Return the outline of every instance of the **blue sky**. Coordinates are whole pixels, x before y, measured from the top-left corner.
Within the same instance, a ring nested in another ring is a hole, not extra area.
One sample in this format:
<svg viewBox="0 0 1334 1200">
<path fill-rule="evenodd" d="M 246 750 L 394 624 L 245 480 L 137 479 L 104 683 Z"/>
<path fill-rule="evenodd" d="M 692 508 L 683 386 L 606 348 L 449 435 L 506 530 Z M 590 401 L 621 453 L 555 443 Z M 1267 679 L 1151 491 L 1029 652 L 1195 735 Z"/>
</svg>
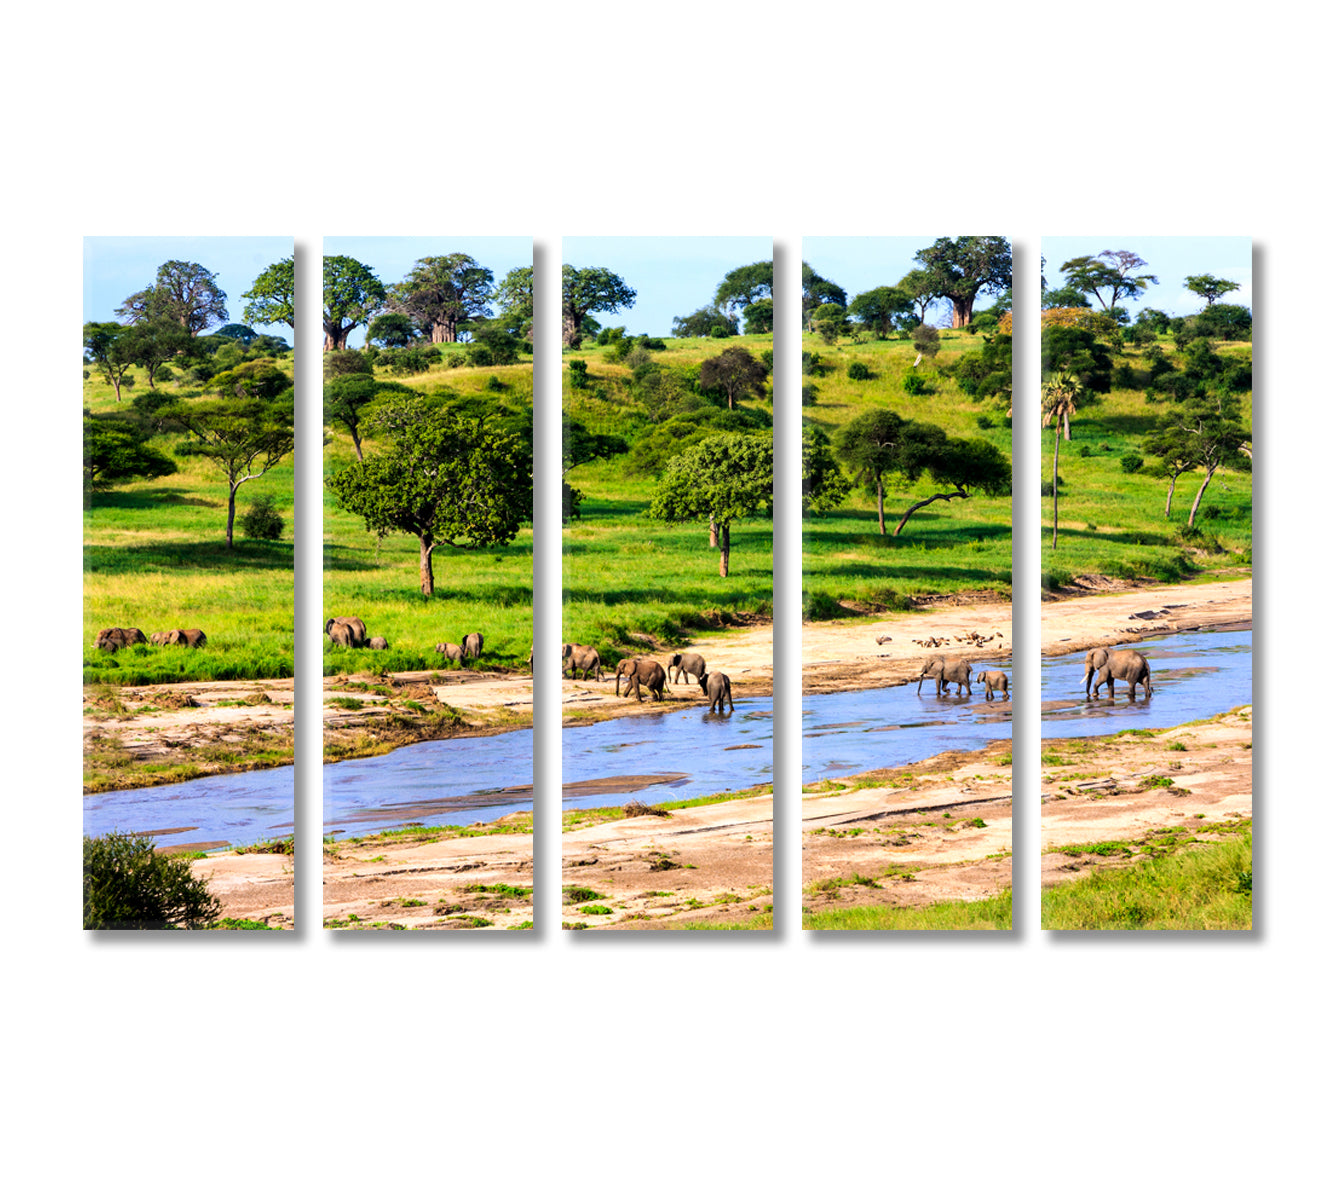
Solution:
<svg viewBox="0 0 1334 1200">
<path fill-rule="evenodd" d="M 129 296 L 154 284 L 159 266 L 166 261 L 179 260 L 198 263 L 215 274 L 217 282 L 227 296 L 226 306 L 231 323 L 244 323 L 242 294 L 250 289 L 255 279 L 269 265 L 293 254 L 293 237 L 188 236 L 180 237 L 85 237 L 84 244 L 83 322 L 119 320 L 115 311 Z M 253 327 L 259 332 L 281 337 L 291 345 L 293 331 L 285 324 Z"/>
<path fill-rule="evenodd" d="M 893 286 L 911 270 L 921 267 L 914 259 L 915 252 L 930 246 L 941 236 L 957 237 L 963 235 L 938 233 L 917 236 L 873 237 L 805 237 L 802 241 L 802 258 L 820 275 L 843 288 L 850 302 L 859 294 L 881 286 Z M 953 307 L 947 300 L 931 306 L 927 313 L 929 323 L 949 325 Z M 978 299 L 974 311 L 979 313 L 994 304 L 995 296 L 985 292 Z"/>
<path fill-rule="evenodd" d="M 1143 307 L 1157 308 L 1171 316 L 1188 316 L 1204 309 L 1204 299 L 1184 288 L 1187 275 L 1210 274 L 1239 283 L 1239 290 L 1228 293 L 1218 301 L 1252 308 L 1252 245 L 1250 237 L 1180 236 L 1101 236 L 1043 237 L 1041 252 L 1046 261 L 1045 274 L 1049 288 L 1059 287 L 1065 278 L 1060 271 L 1061 264 L 1081 255 L 1097 256 L 1102 250 L 1132 250 L 1148 264 L 1135 273 L 1156 275 L 1160 283 L 1150 286 L 1140 299 L 1123 303 L 1132 318 Z M 1096 309 L 1098 301 L 1089 297 Z"/>
<path fill-rule="evenodd" d="M 634 305 L 617 313 L 592 313 L 603 326 L 624 326 L 631 335 L 670 336 L 674 318 L 684 316 L 711 304 L 720 281 L 732 269 L 773 258 L 772 237 L 662 237 L 565 237 L 562 242 L 562 262 L 578 268 L 605 267 L 615 272 L 638 294 Z"/>
<path fill-rule="evenodd" d="M 532 237 L 515 237 L 464 236 L 460 237 L 406 236 L 365 237 L 326 236 L 323 240 L 323 254 L 327 256 L 344 255 L 355 259 L 370 268 L 386 287 L 402 281 L 419 259 L 458 253 L 468 254 L 482 266 L 492 271 L 495 283 L 499 283 L 511 269 L 533 266 Z M 348 346 L 353 349 L 364 345 L 366 329 L 362 325 L 348 337 Z"/>
</svg>

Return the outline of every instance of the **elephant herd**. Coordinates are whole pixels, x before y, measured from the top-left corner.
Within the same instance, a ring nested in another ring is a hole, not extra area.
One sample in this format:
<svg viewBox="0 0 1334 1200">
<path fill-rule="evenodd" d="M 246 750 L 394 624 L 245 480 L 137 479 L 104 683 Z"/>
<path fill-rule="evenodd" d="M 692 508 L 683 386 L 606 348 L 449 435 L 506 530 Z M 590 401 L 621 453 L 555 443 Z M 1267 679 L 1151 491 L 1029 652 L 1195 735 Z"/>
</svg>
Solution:
<svg viewBox="0 0 1334 1200">
<path fill-rule="evenodd" d="M 191 649 L 199 648 L 207 644 L 207 638 L 203 631 L 197 628 L 189 629 L 176 629 L 153 633 L 149 638 L 138 628 L 111 627 L 100 631 L 94 640 L 95 648 L 111 653 L 135 644 L 151 644 L 161 646 L 181 646 Z"/>
<path fill-rule="evenodd" d="M 1084 685 L 1087 699 L 1098 700 L 1101 687 L 1106 685 L 1110 699 L 1115 699 L 1115 681 L 1120 680 L 1128 684 L 1130 701 L 1135 701 L 1137 687 L 1142 685 L 1146 699 L 1152 696 L 1150 665 L 1141 652 L 1131 649 L 1111 649 L 1100 647 L 1088 651 L 1085 657 Z M 973 678 L 985 688 L 985 698 L 989 703 L 999 691 L 1005 700 L 1010 700 L 1008 677 L 1003 671 L 981 670 L 974 675 L 972 665 L 964 658 L 934 656 L 924 662 L 918 677 L 918 695 L 924 679 L 935 678 L 937 696 L 947 695 L 950 683 L 957 684 L 957 694 L 972 696 L 971 682 Z"/>
<path fill-rule="evenodd" d="M 615 674 L 615 695 L 620 696 L 621 679 L 625 677 L 628 699 L 632 688 L 635 699 L 642 703 L 644 690 L 655 700 L 662 702 L 670 673 L 672 683 L 679 683 L 693 675 L 710 703 L 708 712 L 723 715 L 723 704 L 727 704 L 727 715 L 734 711 L 730 677 L 720 672 L 708 672 L 705 660 L 698 654 L 677 652 L 670 657 L 666 669 L 654 659 L 645 657 L 626 657 L 618 662 Z M 604 680 L 599 652 L 592 646 L 566 643 L 562 647 L 562 677 L 568 672 L 572 680 L 579 672 L 585 681 L 592 675 L 597 682 Z"/>
</svg>

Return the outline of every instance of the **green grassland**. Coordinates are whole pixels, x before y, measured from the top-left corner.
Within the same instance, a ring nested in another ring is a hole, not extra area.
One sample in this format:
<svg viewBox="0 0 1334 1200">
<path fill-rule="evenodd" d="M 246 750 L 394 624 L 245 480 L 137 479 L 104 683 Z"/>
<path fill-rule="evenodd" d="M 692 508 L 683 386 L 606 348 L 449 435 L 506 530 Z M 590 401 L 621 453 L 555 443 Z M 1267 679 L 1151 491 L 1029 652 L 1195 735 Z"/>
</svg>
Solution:
<svg viewBox="0 0 1334 1200">
<path fill-rule="evenodd" d="M 646 513 L 663 457 L 645 467 L 634 451 L 670 418 L 689 424 L 690 412 L 655 410 L 632 395 L 632 366 L 614 360 L 612 349 L 587 342 L 579 351 L 565 350 L 564 411 L 567 418 L 582 422 L 591 433 L 621 436 L 632 451 L 572 468 L 565 479 L 584 494 L 579 517 L 566 523 L 563 542 L 564 640 L 597 647 L 605 662 L 626 653 L 644 652 L 643 634 L 665 645 L 755 619 L 771 619 L 773 609 L 773 520 L 766 514 L 738 521 L 732 525 L 729 575 L 719 577 L 719 551 L 710 547 L 707 524 L 670 525 L 648 519 Z M 666 339 L 667 350 L 650 352 L 654 363 L 695 371 L 701 362 L 732 346 L 742 346 L 757 358 L 774 344 L 770 335 L 718 339 Z M 573 358 L 587 362 L 588 388 L 580 390 L 570 388 L 568 365 Z M 752 396 L 742 403 L 764 423 L 772 421 L 772 394 L 762 399 Z"/>
<path fill-rule="evenodd" d="M 355 616 L 366 622 L 368 636 L 385 636 L 389 651 L 352 650 L 325 645 L 325 674 L 372 670 L 448 670 L 433 647 L 439 642 L 461 643 L 467 632 L 480 631 L 485 638 L 483 668 L 525 671 L 532 642 L 533 537 L 531 523 L 507 546 L 482 549 L 456 549 L 443 544 L 434 551 L 434 595 L 422 596 L 419 585 L 419 543 L 415 536 L 391 533 L 381 539 L 367 530 L 363 519 L 341 508 L 333 495 L 324 489 L 324 617 Z M 497 367 L 447 367 L 442 363 L 419 375 L 392 376 L 377 366 L 376 378 L 392 379 L 427 395 L 446 389 L 461 399 L 524 414 L 531 430 L 533 375 L 531 357 L 516 364 Z M 351 436 L 342 425 L 328 425 L 323 473 L 327 476 L 356 461 Z M 378 448 L 374 438 L 363 437 L 363 452 L 369 455 Z"/>
<path fill-rule="evenodd" d="M 1204 495 L 1194 534 L 1184 532 L 1192 501 L 1203 479 L 1203 471 L 1189 471 L 1178 479 L 1170 518 L 1164 514 L 1169 480 L 1150 474 L 1151 460 L 1134 474 L 1123 471 L 1120 459 L 1129 452 L 1143 453 L 1140 444 L 1171 401 L 1148 402 L 1144 389 L 1113 388 L 1109 394 L 1086 396 L 1071 424 L 1071 441 L 1061 443 L 1059 465 L 1061 480 L 1058 545 L 1052 549 L 1052 501 L 1045 495 L 1042 502 L 1042 543 L 1044 586 L 1062 586 L 1080 574 L 1095 573 L 1123 579 L 1147 579 L 1170 583 L 1205 577 L 1223 578 L 1249 574 L 1251 558 L 1252 480 L 1248 473 L 1226 468 L 1216 474 Z M 1112 357 L 1114 367 L 1127 366 L 1141 376 L 1147 373 L 1145 350 L 1127 346 Z M 1054 431 L 1046 428 L 1042 438 L 1042 480 L 1048 485 L 1051 479 Z M 1250 361 L 1251 344 L 1220 342 L 1213 347 L 1221 357 Z M 1175 365 L 1183 360 L 1170 338 L 1161 336 L 1158 345 Z M 1241 420 L 1252 427 L 1252 393 L 1241 394 Z"/>
<path fill-rule="evenodd" d="M 1007 889 L 997 896 L 975 901 L 945 901 L 919 907 L 898 907 L 875 905 L 825 910 L 818 913 L 803 913 L 802 928 L 808 930 L 997 930 L 1012 929 L 1012 892 Z"/>
<path fill-rule="evenodd" d="M 226 549 L 227 481 L 223 471 L 206 459 L 173 455 L 181 435 L 154 436 L 149 444 L 175 458 L 179 468 L 176 474 L 125 483 L 92 494 L 84 514 L 84 681 L 131 684 L 193 680 L 291 677 L 293 670 L 293 464 L 290 456 L 257 480 L 244 484 L 238 492 L 235 549 Z M 138 645 L 110 654 L 92 646 L 98 631 L 111 626 L 138 627 L 148 636 L 161 629 L 200 627 L 209 643 L 201 650 Z M 246 539 L 239 521 L 251 500 L 268 495 L 285 521 L 282 536 L 272 541 Z M 83 406 L 98 415 L 130 410 L 133 398 L 149 391 L 142 380 L 117 403 L 114 390 L 94 369 L 83 383 Z M 158 384 L 157 391 L 173 401 L 199 394 L 199 387 L 176 378 Z M 289 375 L 293 360 L 289 354 L 275 361 Z"/>
<path fill-rule="evenodd" d="M 879 535 L 874 495 L 856 486 L 837 510 L 805 515 L 803 522 L 803 605 L 809 620 L 910 607 L 915 596 L 963 593 L 1010 595 L 1012 555 L 1011 497 L 976 494 L 965 500 L 939 501 L 914 513 L 898 537 L 891 532 L 909 506 L 943 489 L 926 477 L 914 484 L 888 477 L 885 498 L 886 536 Z M 832 346 L 813 334 L 803 336 L 803 351 L 820 357 L 817 371 L 803 375 L 803 424 L 819 428 L 833 440 L 839 429 L 867 410 L 886 407 L 908 419 L 938 426 L 953 438 L 983 438 L 1011 457 L 1011 434 L 1003 403 L 973 400 L 942 369 L 983 346 L 982 336 L 959 330 L 941 330 L 939 354 L 917 366 L 915 374 L 927 380 L 928 393 L 910 396 L 903 385 L 918 353 L 907 336 L 857 342 L 845 337 Z M 848 367 L 855 362 L 868 369 L 871 379 L 849 379 Z"/>
</svg>

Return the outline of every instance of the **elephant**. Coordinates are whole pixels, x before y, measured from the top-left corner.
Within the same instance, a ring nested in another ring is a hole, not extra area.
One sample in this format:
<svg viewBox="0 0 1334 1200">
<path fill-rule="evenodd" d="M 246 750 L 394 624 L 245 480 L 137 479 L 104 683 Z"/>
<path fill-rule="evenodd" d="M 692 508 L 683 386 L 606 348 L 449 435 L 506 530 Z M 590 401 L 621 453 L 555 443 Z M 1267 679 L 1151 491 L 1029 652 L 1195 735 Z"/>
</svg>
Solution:
<svg viewBox="0 0 1334 1200">
<path fill-rule="evenodd" d="M 174 630 L 169 631 L 156 632 L 149 636 L 149 641 L 154 645 L 161 646 L 171 644 L 175 636 L 180 631 Z"/>
<path fill-rule="evenodd" d="M 353 647 L 358 645 L 355 632 L 352 627 L 342 620 L 331 619 L 326 623 L 325 631 L 333 644 L 338 646 Z"/>
<path fill-rule="evenodd" d="M 985 685 L 985 699 L 989 701 L 993 700 L 995 691 L 1000 690 L 1003 694 L 1003 699 L 1009 702 L 1008 677 L 1004 672 L 996 670 L 987 670 L 978 672 L 978 681 Z"/>
<path fill-rule="evenodd" d="M 627 676 L 627 697 L 629 693 L 628 677 L 632 675 L 639 661 L 639 658 L 623 658 L 617 663 L 615 678 L 615 695 L 620 696 L 619 687 L 622 676 Z"/>
<path fill-rule="evenodd" d="M 728 716 L 734 711 L 730 678 L 725 674 L 716 671 L 701 673 L 698 678 L 701 689 L 710 700 L 709 711 L 711 715 L 716 710 L 719 716 L 723 715 L 722 706 L 724 699 L 728 705 Z"/>
<path fill-rule="evenodd" d="M 683 677 L 693 674 L 698 681 L 702 682 L 703 676 L 707 669 L 704 658 L 698 654 L 690 653 L 675 653 L 669 658 L 668 671 L 672 683 L 679 683 Z M 674 670 L 676 675 L 671 675 Z"/>
<path fill-rule="evenodd" d="M 113 627 L 99 631 L 94 643 L 96 648 L 106 651 L 114 651 L 135 644 L 147 644 L 147 639 L 141 630 L 137 628 Z"/>
<path fill-rule="evenodd" d="M 469 658 L 475 660 L 480 657 L 483 647 L 483 636 L 479 631 L 465 635 L 462 644 L 465 655 Z"/>
<path fill-rule="evenodd" d="M 150 640 L 157 645 L 181 645 L 192 649 L 204 646 L 207 642 L 207 638 L 202 630 L 196 628 L 187 630 L 175 629 L 153 634 Z"/>
<path fill-rule="evenodd" d="M 365 646 L 367 639 L 366 625 L 360 618 L 336 617 L 326 622 L 325 630 L 326 634 L 330 634 L 330 627 L 335 624 L 341 624 L 347 627 L 352 639 L 346 643 L 339 643 L 349 645 L 354 648 Z"/>
<path fill-rule="evenodd" d="M 446 659 L 454 660 L 461 668 L 464 655 L 464 651 L 462 647 L 456 644 L 445 642 L 436 644 L 435 650 L 439 653 Z"/>
<path fill-rule="evenodd" d="M 562 648 L 562 677 L 568 667 L 572 680 L 576 671 L 582 671 L 584 680 L 588 679 L 590 671 L 594 674 L 596 680 L 600 682 L 603 678 L 600 657 L 595 647 L 579 644 L 564 644 Z"/>
<path fill-rule="evenodd" d="M 948 695 L 948 683 L 958 683 L 960 695 L 965 689 L 971 698 L 971 665 L 963 658 L 935 656 L 924 663 L 919 675 L 918 694 L 920 694 L 921 684 L 925 678 L 934 678 L 936 682 L 936 693 L 938 697 L 942 694 L 942 685 Z"/>
<path fill-rule="evenodd" d="M 647 689 L 653 699 L 662 701 L 667 680 L 665 671 L 661 665 L 652 659 L 641 658 L 632 660 L 633 668 L 629 671 L 626 696 L 629 696 L 632 686 L 636 700 L 642 702 L 641 685 Z"/>
<path fill-rule="evenodd" d="M 386 639 L 380 635 L 369 639 L 368 645 L 371 650 L 386 650 L 390 647 Z"/>
<path fill-rule="evenodd" d="M 1140 652 L 1130 649 L 1108 649 L 1099 647 L 1088 651 L 1085 657 L 1085 676 L 1086 698 L 1094 699 L 1098 699 L 1098 691 L 1104 683 L 1108 686 L 1109 698 L 1114 699 L 1114 679 L 1121 679 L 1129 685 L 1130 700 L 1134 702 L 1137 685 L 1143 683 L 1145 699 L 1152 695 L 1150 664 Z"/>
</svg>

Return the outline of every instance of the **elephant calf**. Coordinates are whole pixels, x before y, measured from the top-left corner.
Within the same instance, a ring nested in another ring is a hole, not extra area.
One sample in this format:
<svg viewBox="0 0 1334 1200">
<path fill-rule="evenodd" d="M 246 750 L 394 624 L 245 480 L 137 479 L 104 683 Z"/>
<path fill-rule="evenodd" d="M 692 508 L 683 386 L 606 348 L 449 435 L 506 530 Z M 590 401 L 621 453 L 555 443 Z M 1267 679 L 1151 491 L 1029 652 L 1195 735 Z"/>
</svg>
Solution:
<svg viewBox="0 0 1334 1200">
<path fill-rule="evenodd" d="M 730 679 L 726 674 L 717 671 L 700 674 L 699 681 L 701 688 L 710 701 L 709 711 L 712 715 L 716 708 L 718 715 L 723 715 L 723 705 L 724 699 L 728 706 L 728 716 L 734 711 Z"/>
<path fill-rule="evenodd" d="M 464 655 L 464 651 L 462 647 L 456 644 L 445 642 L 437 644 L 435 648 L 445 659 L 454 661 L 461 668 Z"/>
<path fill-rule="evenodd" d="M 1107 685 L 1110 699 L 1114 699 L 1114 679 L 1121 679 L 1129 684 L 1130 700 L 1134 702 L 1136 687 L 1142 683 L 1146 700 L 1152 695 L 1149 663 L 1140 652 L 1129 649 L 1116 649 L 1096 648 L 1087 652 L 1085 659 L 1085 674 L 1086 698 L 1090 697 L 1090 684 L 1092 689 L 1091 699 L 1098 700 L 1098 692 L 1103 684 Z"/>
<path fill-rule="evenodd" d="M 207 643 L 207 638 L 202 630 L 196 628 L 187 630 L 175 629 L 153 634 L 150 640 L 157 645 L 181 645 L 192 649 L 201 647 Z"/>
<path fill-rule="evenodd" d="M 582 671 L 584 680 L 588 679 L 590 672 L 594 674 L 595 679 L 600 682 L 603 678 L 599 654 L 594 647 L 580 644 L 563 644 L 562 649 L 562 677 L 569 670 L 571 680 L 575 677 L 575 671 Z"/>
<path fill-rule="evenodd" d="M 1010 697 L 1008 689 L 1008 677 L 1004 672 L 992 670 L 978 672 L 978 679 L 985 687 L 985 697 L 986 701 L 993 701 L 995 691 L 1002 691 L 1004 700 L 1009 701 Z"/>
<path fill-rule="evenodd" d="M 96 648 L 106 651 L 114 651 L 135 644 L 147 644 L 147 640 L 141 629 L 131 628 L 113 627 L 99 631 L 94 643 Z"/>
<path fill-rule="evenodd" d="M 652 659 L 641 658 L 633 660 L 633 667 L 627 673 L 627 698 L 633 686 L 636 700 L 642 702 L 641 683 L 654 700 L 663 701 L 666 682 L 666 673 L 661 665 Z"/>
<path fill-rule="evenodd" d="M 389 646 L 387 639 L 381 636 L 377 636 L 369 639 L 368 645 L 371 650 L 387 650 Z"/>
<path fill-rule="evenodd" d="M 475 660 L 481 656 L 483 645 L 483 635 L 479 632 L 473 632 L 464 637 L 462 644 L 465 655 L 469 658 Z"/>
<path fill-rule="evenodd" d="M 679 683 L 682 678 L 693 674 L 698 682 L 702 683 L 704 674 L 707 670 L 704 658 L 698 654 L 690 653 L 676 653 L 670 657 L 668 665 L 668 672 L 672 683 Z"/>
</svg>

